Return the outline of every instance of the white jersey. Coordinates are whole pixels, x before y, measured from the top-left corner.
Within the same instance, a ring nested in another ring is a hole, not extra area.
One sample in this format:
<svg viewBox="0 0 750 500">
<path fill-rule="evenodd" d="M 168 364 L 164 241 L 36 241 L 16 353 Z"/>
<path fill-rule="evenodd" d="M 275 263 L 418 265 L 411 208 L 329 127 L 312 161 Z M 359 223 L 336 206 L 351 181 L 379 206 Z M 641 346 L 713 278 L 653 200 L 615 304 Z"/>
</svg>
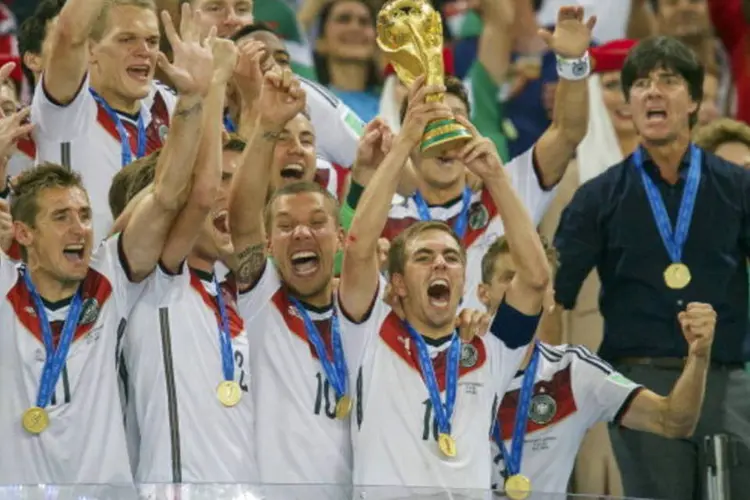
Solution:
<svg viewBox="0 0 750 500">
<path fill-rule="evenodd" d="M 349 367 L 352 387 L 356 388 L 352 438 L 354 454 L 354 487 L 377 487 L 367 491 L 368 497 L 407 498 L 416 492 L 413 488 L 446 488 L 465 491 L 466 496 L 475 496 L 489 489 L 491 474 L 488 437 L 497 403 L 516 372 L 535 330 L 536 321 L 528 328 L 519 328 L 506 322 L 509 312 L 520 314 L 505 304 L 493 323 L 493 330 L 509 337 L 511 347 L 491 334 L 473 339 L 472 348 L 462 347 L 456 400 L 452 418 L 452 436 L 456 441 L 457 456 L 451 459 L 443 456 L 438 448 L 436 426 L 429 393 L 421 374 L 416 349 L 408 331 L 396 314 L 382 301 L 384 284 L 381 280 L 379 293 L 366 320 L 359 324 L 353 323 L 342 313 L 342 334 Z M 437 341 L 425 338 L 434 366 L 440 390 L 444 393 L 446 353 L 450 337 Z"/>
<path fill-rule="evenodd" d="M 42 370 L 46 356 L 39 319 L 36 315 L 33 301 L 15 263 L 3 255 L 0 259 L 0 286 L 3 298 L 0 309 L 3 327 L 0 339 L 0 398 L 2 405 L 0 421 L 0 484 L 132 483 L 118 390 L 117 353 L 125 327 L 125 320 L 142 289 L 142 285 L 130 283 L 126 273 L 118 235 L 103 242 L 93 255 L 90 269 L 83 283 L 83 302 L 80 320 L 64 366 L 48 407 L 50 426 L 39 435 L 31 435 L 21 427 L 22 413 L 35 404 Z M 68 310 L 68 303 L 46 304 L 46 311 L 54 332 L 59 332 Z"/>
<path fill-rule="evenodd" d="M 316 145 L 317 153 L 324 159 L 348 169 L 353 165 L 356 155 L 359 139 L 364 129 L 364 123 L 351 109 L 325 87 L 318 83 L 302 77 L 298 77 L 307 97 L 306 101 L 310 114 L 312 124 L 316 133 Z"/>
<path fill-rule="evenodd" d="M 318 157 L 316 160 L 316 171 L 314 180 L 338 200 L 343 200 L 346 192 L 346 185 L 348 169 L 336 164 L 334 164 L 322 158 Z"/>
<path fill-rule="evenodd" d="M 480 192 L 473 192 L 468 217 L 468 223 L 464 239 L 464 246 L 467 250 L 467 275 L 462 307 L 484 310 L 484 306 L 477 297 L 477 288 L 481 281 L 481 261 L 487 250 L 497 238 L 503 235 L 505 230 L 489 191 L 485 189 Z M 545 190 L 540 186 L 533 157 L 533 147 L 504 166 L 513 186 L 535 225 L 539 224 L 555 194 L 555 190 Z M 421 219 L 414 197 L 410 197 L 401 203 L 391 207 L 388 220 L 382 236 L 392 240 L 405 229 Z M 453 226 L 464 208 L 461 196 L 451 204 L 428 207 L 432 220 L 443 221 Z"/>
<path fill-rule="evenodd" d="M 128 383 L 128 406 L 135 406 L 127 415 L 135 415 L 137 422 L 128 422 L 128 434 L 137 429 L 140 441 L 135 479 L 139 483 L 253 483 L 258 479 L 253 438 L 253 406 L 250 388 L 248 340 L 235 303 L 236 290 L 231 279 L 222 283 L 221 288 L 230 328 L 235 379 L 239 384 L 244 394 L 237 406 L 224 407 L 217 398 L 216 390 L 223 377 L 222 362 L 219 338 L 219 311 L 212 277 L 183 266 L 181 273 L 169 275 L 159 267 L 149 278 L 143 295 L 132 312 L 125 339 L 124 352 Z"/>
<path fill-rule="evenodd" d="M 113 177 L 122 167 L 122 147 L 115 123 L 107 113 L 95 100 L 89 89 L 88 75 L 76 97 L 68 105 L 60 106 L 49 98 L 40 81 L 32 101 L 31 121 L 35 126 L 33 134 L 36 145 L 36 164 L 49 161 L 68 167 L 80 173 L 89 196 L 94 216 L 94 235 L 97 241 L 106 237 L 113 223 L 109 207 L 108 195 Z M 166 87 L 154 82 L 150 95 L 142 101 L 142 111 L 146 133 L 146 155 L 161 147 L 167 133 L 171 114 L 176 103 L 176 96 Z M 137 131 L 137 118 L 121 113 L 117 113 L 129 135 L 133 161 L 136 157 L 138 136 Z"/>
<path fill-rule="evenodd" d="M 642 387 L 626 378 L 585 347 L 571 345 L 551 346 L 540 342 L 540 352 L 533 394 L 530 405 L 520 472 L 531 480 L 533 491 L 541 493 L 563 493 L 567 491 L 568 483 L 581 442 L 587 430 L 597 422 L 619 422 Z M 513 380 L 500 405 L 497 416 L 506 448 L 510 453 L 511 439 L 523 375 L 519 374 Z M 505 468 L 499 448 L 493 438 L 493 487 L 503 488 L 502 474 Z"/>
<path fill-rule="evenodd" d="M 250 366 L 253 383 L 256 414 L 256 431 L 255 440 L 262 484 L 309 484 L 351 485 L 351 449 L 349 421 L 335 419 L 335 392 L 326 379 L 325 373 L 309 340 L 303 322 L 296 309 L 291 303 L 275 266 L 269 260 L 260 279 L 253 289 L 240 294 L 238 304 L 249 336 Z M 331 309 L 316 311 L 310 306 L 308 312 L 330 350 L 330 337 Z M 303 489 L 299 493 L 299 498 L 310 498 L 310 494 Z"/>
</svg>

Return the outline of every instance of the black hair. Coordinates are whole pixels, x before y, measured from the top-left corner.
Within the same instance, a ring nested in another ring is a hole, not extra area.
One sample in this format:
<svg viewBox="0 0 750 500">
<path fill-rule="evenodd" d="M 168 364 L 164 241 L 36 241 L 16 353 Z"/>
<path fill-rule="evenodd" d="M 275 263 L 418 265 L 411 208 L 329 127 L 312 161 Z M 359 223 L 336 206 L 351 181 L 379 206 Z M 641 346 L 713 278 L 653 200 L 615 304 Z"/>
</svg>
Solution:
<svg viewBox="0 0 750 500">
<path fill-rule="evenodd" d="M 236 43 L 240 40 L 254 33 L 259 32 L 268 32 L 277 36 L 277 37 L 281 38 L 279 34 L 269 25 L 263 22 L 257 22 L 250 25 L 245 25 L 238 31 L 230 37 L 230 40 Z"/>
<path fill-rule="evenodd" d="M 636 80 L 647 77 L 653 71 L 659 69 L 672 71 L 681 76 L 687 84 L 689 94 L 692 100 L 700 105 L 703 98 L 703 85 L 705 70 L 694 52 L 687 46 L 675 38 L 666 36 L 655 36 L 644 39 L 633 48 L 628 55 L 621 72 L 621 81 L 625 99 L 629 100 L 630 89 Z M 690 115 L 690 128 L 697 122 L 699 108 Z"/>
<path fill-rule="evenodd" d="M 38 5 L 33 14 L 22 23 L 19 29 L 18 36 L 18 47 L 21 58 L 21 68 L 25 76 L 29 83 L 33 84 L 34 80 L 33 72 L 23 62 L 23 57 L 26 52 L 40 56 L 42 50 L 43 42 L 46 36 L 47 23 L 58 16 L 66 0 L 43 0 Z"/>
</svg>

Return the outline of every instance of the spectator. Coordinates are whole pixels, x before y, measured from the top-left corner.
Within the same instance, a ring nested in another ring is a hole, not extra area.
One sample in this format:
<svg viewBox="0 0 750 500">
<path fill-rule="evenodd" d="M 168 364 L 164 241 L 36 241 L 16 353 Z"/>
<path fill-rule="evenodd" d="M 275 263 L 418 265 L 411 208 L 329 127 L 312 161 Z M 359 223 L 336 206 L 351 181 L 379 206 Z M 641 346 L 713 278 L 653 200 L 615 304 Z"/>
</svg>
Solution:
<svg viewBox="0 0 750 500">
<path fill-rule="evenodd" d="M 555 238 L 561 263 L 555 284 L 557 302 L 573 310 L 581 285 L 593 267 L 597 268 L 602 284 L 600 307 L 604 320 L 604 335 L 600 355 L 628 378 L 661 391 L 673 385 L 684 365 L 687 352 L 675 314 L 693 300 L 712 304 L 718 313 L 718 330 L 711 357 L 706 401 L 694 440 L 670 440 L 613 428 L 612 439 L 627 496 L 685 500 L 699 497 L 698 482 L 684 479 L 705 477 L 696 453 L 705 436 L 724 432 L 736 441 L 738 456 L 745 469 L 750 463 L 750 376 L 741 369 L 750 355 L 747 350 L 748 278 L 745 261 L 750 252 L 750 207 L 746 202 L 750 194 L 750 173 L 690 144 L 690 128 L 696 121 L 702 97 L 704 69 L 692 51 L 684 44 L 670 37 L 656 37 L 644 40 L 630 52 L 622 70 L 622 86 L 643 145 L 632 155 L 580 187 L 564 212 Z M 750 475 L 731 471 L 732 496 L 742 498 L 750 488 Z M 678 220 L 677 229 L 671 230 L 673 220 Z"/>
<path fill-rule="evenodd" d="M 700 128 L 695 133 L 693 139 L 696 145 L 705 150 L 715 154 L 723 159 L 745 168 L 750 168 L 750 126 L 732 119 L 724 118 Z"/>
</svg>

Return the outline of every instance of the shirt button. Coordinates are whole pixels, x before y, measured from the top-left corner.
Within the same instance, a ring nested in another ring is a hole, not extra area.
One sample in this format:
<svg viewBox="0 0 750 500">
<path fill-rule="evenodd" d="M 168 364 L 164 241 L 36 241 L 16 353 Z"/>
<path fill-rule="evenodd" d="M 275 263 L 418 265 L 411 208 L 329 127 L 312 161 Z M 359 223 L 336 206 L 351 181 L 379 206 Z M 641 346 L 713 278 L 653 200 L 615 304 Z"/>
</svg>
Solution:
<svg viewBox="0 0 750 500">
<path fill-rule="evenodd" d="M 677 300 L 677 306 L 682 307 L 684 305 L 684 301 L 682 300 Z"/>
</svg>

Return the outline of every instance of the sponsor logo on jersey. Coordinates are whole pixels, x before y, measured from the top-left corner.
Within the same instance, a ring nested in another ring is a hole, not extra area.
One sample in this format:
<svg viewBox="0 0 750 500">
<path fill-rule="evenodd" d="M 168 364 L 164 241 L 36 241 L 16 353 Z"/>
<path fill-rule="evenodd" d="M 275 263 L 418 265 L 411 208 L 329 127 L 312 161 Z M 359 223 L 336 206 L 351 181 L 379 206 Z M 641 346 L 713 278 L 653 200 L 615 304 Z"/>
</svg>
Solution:
<svg viewBox="0 0 750 500">
<path fill-rule="evenodd" d="M 553 419 L 557 411 L 557 404 L 553 397 L 545 393 L 540 393 L 535 395 L 532 399 L 529 411 L 529 418 L 535 423 L 539 425 L 546 425 Z"/>
</svg>

